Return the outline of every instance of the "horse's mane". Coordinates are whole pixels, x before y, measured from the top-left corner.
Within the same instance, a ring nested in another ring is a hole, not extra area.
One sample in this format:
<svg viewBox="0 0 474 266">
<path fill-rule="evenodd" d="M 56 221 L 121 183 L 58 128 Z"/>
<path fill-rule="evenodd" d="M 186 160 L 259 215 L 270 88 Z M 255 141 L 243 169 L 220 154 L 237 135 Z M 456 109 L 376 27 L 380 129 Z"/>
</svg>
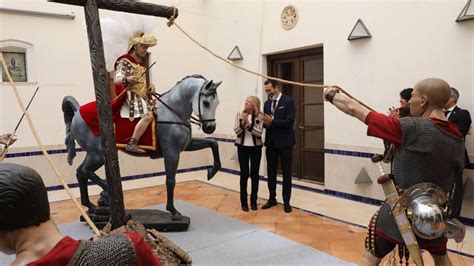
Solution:
<svg viewBox="0 0 474 266">
<path fill-rule="evenodd" d="M 164 95 L 168 93 L 173 90 L 177 85 L 178 87 L 178 84 L 185 80 L 189 78 L 200 78 L 204 80 L 205 81 L 207 81 L 207 79 L 203 76 L 200 74 L 192 74 L 194 75 L 190 75 L 186 76 L 181 80 L 176 83 L 172 88 L 165 92 L 160 95 Z"/>
<path fill-rule="evenodd" d="M 173 85 L 173 88 L 177 86 L 180 83 L 186 79 L 191 78 L 200 78 L 205 80 L 206 81 L 208 80 L 203 76 L 200 74 L 192 74 L 194 75 L 190 75 L 186 76 L 181 80 L 176 83 L 174 87 Z"/>
</svg>

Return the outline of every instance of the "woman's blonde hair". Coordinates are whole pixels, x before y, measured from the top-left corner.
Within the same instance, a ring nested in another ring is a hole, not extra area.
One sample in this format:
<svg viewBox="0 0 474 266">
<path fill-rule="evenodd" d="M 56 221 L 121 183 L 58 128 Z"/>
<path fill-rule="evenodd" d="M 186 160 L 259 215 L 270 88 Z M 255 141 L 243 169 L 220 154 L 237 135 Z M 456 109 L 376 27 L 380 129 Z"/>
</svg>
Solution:
<svg viewBox="0 0 474 266">
<path fill-rule="evenodd" d="M 247 100 L 248 98 L 252 104 L 254 108 L 254 115 L 258 115 L 260 112 L 260 99 L 258 97 L 254 96 L 249 96 L 245 99 Z M 245 112 L 245 107 L 244 110 Z"/>
</svg>

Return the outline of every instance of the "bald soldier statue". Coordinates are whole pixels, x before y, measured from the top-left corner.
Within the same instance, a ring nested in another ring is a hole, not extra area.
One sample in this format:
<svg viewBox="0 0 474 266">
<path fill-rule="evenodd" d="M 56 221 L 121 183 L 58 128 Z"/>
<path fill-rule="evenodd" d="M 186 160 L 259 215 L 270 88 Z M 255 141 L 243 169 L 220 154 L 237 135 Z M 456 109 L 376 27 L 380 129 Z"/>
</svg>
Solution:
<svg viewBox="0 0 474 266">
<path fill-rule="evenodd" d="M 411 200 L 418 206 L 423 203 L 420 198 L 436 199 L 421 210 L 415 207 L 409 219 L 414 232 L 419 249 L 427 250 L 432 256 L 436 265 L 451 265 L 446 249 L 449 221 L 443 220 L 446 216 L 446 195 L 450 192 L 455 176 L 464 168 L 464 148 L 463 137 L 454 123 L 448 121 L 443 112 L 443 108 L 450 97 L 450 86 L 443 80 L 435 78 L 430 78 L 420 81 L 415 86 L 410 101 L 410 112 L 413 117 L 396 118 L 370 111 L 355 100 L 338 91 L 336 87 L 326 88 L 324 98 L 345 113 L 356 118 L 368 126 L 367 135 L 379 138 L 393 143 L 396 148 L 393 157 L 393 171 L 391 177 L 401 197 L 405 191 L 410 191 L 415 197 Z M 387 199 L 382 205 L 379 211 L 372 217 L 366 242 L 366 252 L 363 259 L 363 265 L 376 265 L 398 245 L 403 248 L 406 243 L 399 229 L 399 221 L 395 220 Z M 438 219 L 436 226 L 425 226 L 431 217 L 422 216 L 435 213 Z M 427 213 L 416 213 L 426 211 Z"/>
<path fill-rule="evenodd" d="M 12 265 L 144 265 L 160 265 L 159 261 L 152 252 L 148 244 L 140 235 L 132 233 L 118 233 L 99 238 L 95 240 L 79 241 L 73 239 L 60 233 L 55 223 L 50 218 L 50 211 L 46 188 L 39 174 L 34 170 L 25 166 L 9 163 L 0 163 L 0 252 L 17 255 Z"/>
</svg>

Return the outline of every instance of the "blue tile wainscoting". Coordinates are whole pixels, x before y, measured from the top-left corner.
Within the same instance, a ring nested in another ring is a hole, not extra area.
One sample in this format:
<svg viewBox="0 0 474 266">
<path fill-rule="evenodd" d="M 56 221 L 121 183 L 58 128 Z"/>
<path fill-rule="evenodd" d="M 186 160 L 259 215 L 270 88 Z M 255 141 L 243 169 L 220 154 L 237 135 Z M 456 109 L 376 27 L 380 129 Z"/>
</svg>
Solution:
<svg viewBox="0 0 474 266">
<path fill-rule="evenodd" d="M 143 174 L 135 175 L 124 176 L 120 179 L 123 181 L 134 180 L 152 177 L 162 176 L 166 175 L 166 171 L 161 171 L 159 172 L 155 172 Z M 191 167 L 192 168 L 177 169 L 177 174 L 179 173 L 183 173 L 199 171 L 209 169 L 213 167 L 210 164 L 209 166 Z M 49 186 L 47 187 L 47 191 L 52 191 L 61 190 L 65 188 L 61 185 L 56 185 L 58 186 Z M 79 187 L 78 183 L 70 183 L 67 187 L 72 188 Z M 90 181 L 89 180 L 88 185 L 94 185 L 94 183 Z"/>
<path fill-rule="evenodd" d="M 367 197 L 326 189 L 323 190 L 296 184 L 292 184 L 294 188 L 312 192 L 324 194 L 342 198 L 355 201 L 373 205 L 380 206 L 383 201 Z M 347 156 L 367 158 L 372 158 L 373 153 L 331 149 L 325 149 L 325 154 L 334 154 L 343 156 Z M 122 177 L 123 181 L 166 175 L 164 171 L 160 172 L 154 172 L 150 173 L 126 176 Z M 12 158 L 36 156 L 42 155 L 42 151 L 33 151 L 29 152 L 24 152 L 7 154 L 6 158 Z M 201 166 L 199 167 L 195 167 L 182 169 L 178 169 L 176 173 L 183 173 L 204 170 L 209 168 L 212 166 Z M 469 226 L 474 226 L 474 218 L 460 217 L 460 221 Z M 207 137 L 210 139 L 215 139 L 216 141 L 228 143 L 234 143 L 235 139 Z M 229 174 L 240 175 L 240 171 L 226 168 L 222 168 L 221 171 Z M 58 149 L 54 150 L 48 150 L 48 154 L 56 154 L 67 153 L 67 149 Z M 54 186 L 47 187 L 48 191 L 59 190 L 64 188 L 60 185 Z M 78 183 L 70 183 L 68 187 L 78 187 Z M 262 181 L 267 182 L 267 178 L 263 176 L 259 176 Z M 78 147 L 77 152 L 83 152 L 83 150 Z M 88 182 L 91 186 L 94 183 Z M 281 180 L 277 183 L 281 185 Z M 474 164 L 470 164 L 472 168 Z"/>
</svg>

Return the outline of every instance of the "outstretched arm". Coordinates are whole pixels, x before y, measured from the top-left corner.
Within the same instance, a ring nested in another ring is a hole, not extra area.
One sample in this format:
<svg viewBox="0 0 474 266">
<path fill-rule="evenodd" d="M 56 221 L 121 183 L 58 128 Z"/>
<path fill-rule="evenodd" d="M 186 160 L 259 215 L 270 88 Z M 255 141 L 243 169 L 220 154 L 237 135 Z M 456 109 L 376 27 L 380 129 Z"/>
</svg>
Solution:
<svg viewBox="0 0 474 266">
<path fill-rule="evenodd" d="M 366 120 L 368 113 L 369 115 L 370 110 L 363 106 L 359 103 L 353 99 L 342 93 L 339 93 L 339 90 L 335 87 L 330 87 L 325 90 L 324 95 L 324 99 L 330 102 L 340 110 L 347 114 L 356 118 L 362 122 L 366 124 Z"/>
<path fill-rule="evenodd" d="M 368 109 L 355 100 L 342 93 L 338 93 L 338 88 L 334 87 L 330 87 L 325 90 L 324 94 L 324 98 L 345 113 L 356 118 L 367 125 L 367 135 L 383 139 L 392 143 L 397 147 L 400 147 L 402 140 L 402 134 L 400 124 L 400 119 L 375 112 L 373 112 Z"/>
</svg>

